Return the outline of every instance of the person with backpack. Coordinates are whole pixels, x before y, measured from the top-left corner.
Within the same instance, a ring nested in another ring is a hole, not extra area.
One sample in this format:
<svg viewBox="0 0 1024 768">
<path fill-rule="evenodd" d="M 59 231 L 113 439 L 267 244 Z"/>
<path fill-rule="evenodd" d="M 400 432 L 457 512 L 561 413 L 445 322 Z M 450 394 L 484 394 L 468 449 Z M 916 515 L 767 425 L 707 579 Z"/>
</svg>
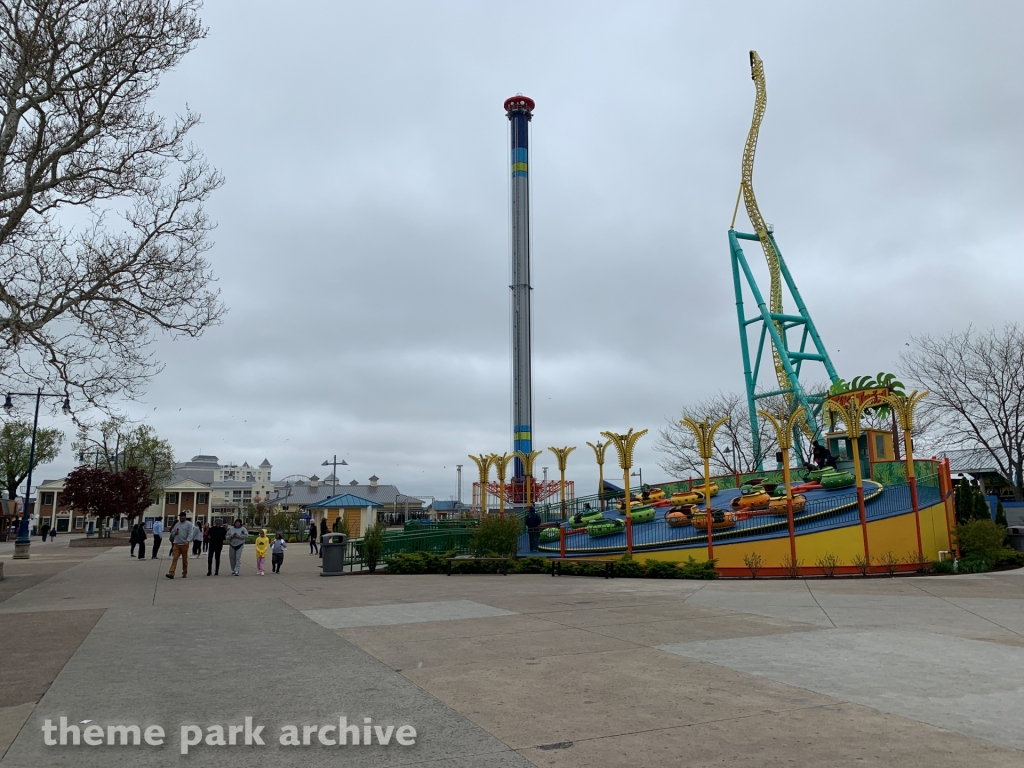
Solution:
<svg viewBox="0 0 1024 768">
<path fill-rule="evenodd" d="M 279 574 L 284 557 L 284 550 L 288 547 L 284 539 L 282 534 L 278 532 L 276 538 L 270 545 L 272 561 L 272 572 Z"/>
</svg>

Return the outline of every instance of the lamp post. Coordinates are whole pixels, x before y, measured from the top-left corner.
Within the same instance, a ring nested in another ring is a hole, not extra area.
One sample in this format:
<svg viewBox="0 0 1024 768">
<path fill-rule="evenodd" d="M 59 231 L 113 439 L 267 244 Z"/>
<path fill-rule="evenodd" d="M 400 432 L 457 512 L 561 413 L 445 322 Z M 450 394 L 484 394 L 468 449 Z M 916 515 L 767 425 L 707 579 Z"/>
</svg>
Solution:
<svg viewBox="0 0 1024 768">
<path fill-rule="evenodd" d="M 520 450 L 516 450 L 514 455 L 519 458 L 523 466 L 526 483 L 526 503 L 527 507 L 532 506 L 533 472 L 533 468 L 536 458 L 540 456 L 543 451 L 537 450 L 532 450 L 528 453 Z"/>
<path fill-rule="evenodd" d="M 914 428 L 914 413 L 918 404 L 929 392 L 914 390 L 908 395 L 902 395 L 894 393 L 882 396 L 882 400 L 889 404 L 904 434 L 906 471 L 907 480 L 910 491 L 912 507 L 915 517 L 919 560 L 923 562 L 923 549 L 919 513 L 919 505 L 911 435 Z"/>
<path fill-rule="evenodd" d="M 699 454 L 703 460 L 704 466 L 704 488 L 703 492 L 707 525 L 708 559 L 713 560 L 712 521 L 710 475 L 710 459 L 713 454 L 715 432 L 727 421 L 729 417 L 723 417 L 710 426 L 707 419 L 698 422 L 686 416 L 680 423 L 690 429 L 695 436 Z"/>
<path fill-rule="evenodd" d="M 642 468 L 638 468 L 638 471 L 631 473 L 631 477 L 638 477 L 639 481 L 639 486 L 642 493 L 644 487 L 642 479 Z"/>
<path fill-rule="evenodd" d="M 869 543 L 859 449 L 859 439 L 861 435 L 861 419 L 864 409 L 881 403 L 878 399 L 873 397 L 863 402 L 859 401 L 856 397 L 844 397 L 840 395 L 826 399 L 823 403 L 823 410 L 833 413 L 843 420 L 846 426 L 847 435 L 850 440 L 853 457 L 855 479 L 859 513 L 862 530 L 864 557 L 869 566 L 871 561 Z"/>
<path fill-rule="evenodd" d="M 599 441 L 595 444 L 588 441 L 587 445 L 591 447 L 595 454 L 596 461 L 599 468 L 599 507 L 603 512 L 605 509 L 603 490 L 603 466 L 605 459 L 605 451 L 611 441 Z"/>
<path fill-rule="evenodd" d="M 782 454 L 783 478 L 786 493 L 787 507 L 788 530 L 790 542 L 790 556 L 792 566 L 795 570 L 797 566 L 791 483 L 789 452 L 792 446 L 792 436 L 795 428 L 804 414 L 804 406 L 797 406 L 787 419 L 784 415 L 778 419 L 772 414 L 762 410 L 758 411 L 759 415 L 771 424 L 776 432 L 779 447 Z"/>
<path fill-rule="evenodd" d="M 505 482 L 508 466 L 516 456 L 505 453 L 500 455 L 496 454 L 491 454 L 491 460 L 495 467 L 497 476 L 499 483 L 499 516 L 504 517 L 505 499 Z"/>
<path fill-rule="evenodd" d="M 489 481 L 489 472 L 494 458 L 494 454 L 486 455 L 482 454 L 478 456 L 470 455 L 469 456 L 477 466 L 479 471 L 481 494 L 480 513 L 482 518 L 486 516 L 487 512 L 487 485 Z"/>
<path fill-rule="evenodd" d="M 560 473 L 560 499 L 562 518 L 566 518 L 565 495 L 565 474 L 567 466 L 567 462 L 569 454 L 576 449 L 575 446 L 567 446 L 562 448 L 550 447 L 548 448 L 556 457 Z"/>
<path fill-rule="evenodd" d="M 631 496 L 629 482 L 630 471 L 633 461 L 633 454 L 636 442 L 649 430 L 645 429 L 636 432 L 631 428 L 624 434 L 619 434 L 608 431 L 600 433 L 614 445 L 617 453 L 620 467 L 623 471 L 625 496 L 626 530 L 627 552 L 632 556 L 632 532 L 631 509 Z"/>
<path fill-rule="evenodd" d="M 322 466 L 333 466 L 332 475 L 332 497 L 336 495 L 337 469 L 338 466 L 348 466 L 347 462 L 343 459 L 339 462 L 335 453 L 332 459 L 322 462 Z"/>
<path fill-rule="evenodd" d="M 33 426 L 30 445 L 30 451 L 28 471 L 26 480 L 25 503 L 15 543 L 14 559 L 29 559 L 30 537 L 30 516 L 29 507 L 36 440 L 40 402 L 43 397 L 64 397 L 62 411 L 66 416 L 72 413 L 68 396 L 57 394 L 44 394 L 40 388 L 34 393 L 8 392 L 3 407 L 9 415 L 13 410 L 12 395 L 17 396 L 36 397 Z"/>
<path fill-rule="evenodd" d="M 106 455 L 100 448 L 96 448 L 90 451 L 83 451 L 79 453 L 78 457 L 80 464 L 85 464 L 87 455 L 94 458 L 94 469 L 98 469 L 98 460 L 101 454 Z"/>
</svg>

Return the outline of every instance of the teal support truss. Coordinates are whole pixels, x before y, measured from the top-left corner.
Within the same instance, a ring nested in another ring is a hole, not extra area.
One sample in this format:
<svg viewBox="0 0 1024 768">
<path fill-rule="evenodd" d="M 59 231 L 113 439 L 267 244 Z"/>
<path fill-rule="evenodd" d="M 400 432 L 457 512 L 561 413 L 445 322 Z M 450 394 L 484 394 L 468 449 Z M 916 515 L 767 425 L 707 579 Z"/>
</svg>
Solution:
<svg viewBox="0 0 1024 768">
<path fill-rule="evenodd" d="M 773 235 L 769 231 L 769 239 L 778 259 L 781 276 L 796 307 L 797 314 L 772 313 L 761 292 L 740 245 L 740 240 L 759 242 L 758 235 L 728 231 L 749 416 L 755 456 L 761 456 L 757 407 L 757 400 L 776 395 L 787 395 L 793 407 L 802 405 L 810 416 L 807 421 L 816 438 L 820 437 L 818 425 L 820 410 L 827 393 L 808 393 L 800 380 L 805 361 L 822 363 L 830 381 L 835 382 L 838 377 L 827 352 Z M 762 361 L 768 342 L 768 360 L 773 360 L 771 346 L 778 350 L 780 359 L 790 383 L 789 387 L 758 392 L 757 385 Z M 748 318 L 744 308 L 744 281 L 757 306 L 757 313 Z M 752 365 L 750 337 L 752 327 L 757 334 L 756 352 Z M 791 348 L 789 342 L 791 331 L 795 339 L 798 328 L 800 337 L 798 348 Z M 802 442 L 799 434 L 794 434 L 795 446 Z"/>
</svg>

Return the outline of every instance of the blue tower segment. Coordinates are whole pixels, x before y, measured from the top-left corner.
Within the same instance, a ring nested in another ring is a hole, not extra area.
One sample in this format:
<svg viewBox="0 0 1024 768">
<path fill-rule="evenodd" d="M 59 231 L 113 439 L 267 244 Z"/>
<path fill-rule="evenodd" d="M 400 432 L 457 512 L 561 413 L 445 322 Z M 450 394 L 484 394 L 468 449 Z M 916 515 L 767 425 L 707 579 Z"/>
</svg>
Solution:
<svg viewBox="0 0 1024 768">
<path fill-rule="evenodd" d="M 514 450 L 528 454 L 532 449 L 532 356 L 530 256 L 529 145 L 529 127 L 535 102 L 526 96 L 518 95 L 505 101 L 504 106 L 510 125 L 511 162 L 510 169 L 511 313 L 512 377 L 512 425 Z M 526 472 L 521 461 L 516 458 L 513 478 L 521 481 Z"/>
</svg>

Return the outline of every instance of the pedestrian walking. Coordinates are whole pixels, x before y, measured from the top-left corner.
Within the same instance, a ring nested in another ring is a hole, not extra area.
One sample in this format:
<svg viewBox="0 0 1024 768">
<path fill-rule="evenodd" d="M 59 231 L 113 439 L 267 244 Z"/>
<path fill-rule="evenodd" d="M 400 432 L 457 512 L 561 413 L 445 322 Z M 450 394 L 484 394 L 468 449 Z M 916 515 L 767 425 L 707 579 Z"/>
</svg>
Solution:
<svg viewBox="0 0 1024 768">
<path fill-rule="evenodd" d="M 320 520 L 320 535 L 319 540 L 321 543 L 324 541 L 324 537 L 328 534 L 328 528 L 326 520 L 326 517 Z M 322 543 L 320 549 L 317 557 L 322 558 L 323 554 L 322 551 Z"/>
<path fill-rule="evenodd" d="M 135 552 L 138 542 L 138 534 L 139 524 L 135 523 L 132 528 L 129 539 L 130 547 L 130 557 L 135 557 Z"/>
<path fill-rule="evenodd" d="M 160 546 L 161 546 L 164 525 L 160 519 L 155 519 L 151 530 L 153 538 L 153 544 L 152 559 L 157 559 Z"/>
<path fill-rule="evenodd" d="M 318 554 L 318 545 L 317 547 L 318 532 L 317 527 L 315 522 L 311 521 L 309 528 L 309 532 L 310 554 Z"/>
<path fill-rule="evenodd" d="M 266 534 L 265 530 L 261 530 L 255 541 L 256 563 L 257 575 L 265 575 L 266 554 L 270 544 L 270 541 Z"/>
<path fill-rule="evenodd" d="M 214 526 L 209 529 L 208 538 L 208 576 L 213 575 L 219 575 L 219 568 L 222 548 L 226 537 L 227 531 L 223 524 L 222 520 L 217 519 Z"/>
<path fill-rule="evenodd" d="M 144 523 L 139 523 L 136 538 L 138 546 L 138 560 L 144 560 L 146 556 L 146 541 L 148 537 L 146 531 Z"/>
<path fill-rule="evenodd" d="M 229 559 L 232 575 L 239 576 L 240 572 L 242 556 L 242 552 L 246 539 L 249 535 L 240 518 L 236 518 L 232 527 L 227 530 L 226 536 L 226 540 L 229 546 Z"/>
<path fill-rule="evenodd" d="M 179 515 L 179 519 L 170 532 L 170 538 L 172 557 L 172 564 L 165 578 L 174 579 L 179 556 L 182 560 L 182 578 L 187 578 L 189 550 L 189 545 L 192 535 L 193 527 L 183 510 Z"/>
<path fill-rule="evenodd" d="M 57 534 L 57 529 L 55 526 L 50 529 L 50 539 L 51 543 L 55 541 Z"/>
<path fill-rule="evenodd" d="M 207 553 L 209 546 L 209 535 L 211 527 L 208 521 L 203 528 L 202 551 Z"/>
<path fill-rule="evenodd" d="M 288 547 L 281 533 L 277 533 L 275 540 L 271 543 L 272 561 L 272 573 L 280 573 L 280 569 L 284 558 L 284 550 Z"/>
<path fill-rule="evenodd" d="M 42 524 L 40 531 L 41 541 L 45 543 L 51 525 L 47 522 Z"/>
<path fill-rule="evenodd" d="M 525 521 L 528 533 L 529 545 L 529 550 L 532 552 L 539 551 L 539 541 L 541 521 L 540 515 L 536 512 L 535 507 L 531 504 L 527 515 Z"/>
<path fill-rule="evenodd" d="M 203 539 L 203 531 L 202 526 L 193 523 L 191 536 L 192 554 L 194 558 L 199 558 L 201 554 Z"/>
</svg>

